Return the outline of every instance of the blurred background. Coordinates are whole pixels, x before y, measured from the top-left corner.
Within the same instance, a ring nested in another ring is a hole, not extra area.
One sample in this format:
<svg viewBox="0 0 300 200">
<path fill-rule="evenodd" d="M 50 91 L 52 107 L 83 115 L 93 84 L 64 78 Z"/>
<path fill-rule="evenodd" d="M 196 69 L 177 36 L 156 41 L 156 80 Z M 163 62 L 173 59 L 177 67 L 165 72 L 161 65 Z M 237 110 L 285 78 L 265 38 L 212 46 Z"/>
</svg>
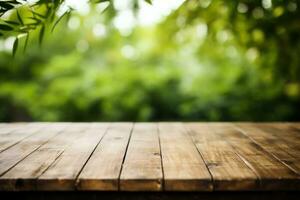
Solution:
<svg viewBox="0 0 300 200">
<path fill-rule="evenodd" d="M 85 0 L 65 0 L 65 6 L 74 9 L 70 15 L 61 18 L 54 31 L 46 23 L 42 45 L 39 46 L 40 30 L 33 31 L 29 37 L 28 44 L 24 53 L 25 38 L 19 38 L 19 46 L 13 58 L 12 53 L 14 37 L 4 37 L 0 38 L 0 121 L 176 121 L 300 121 L 300 2 L 296 0 L 241 0 L 237 1 L 215 0 L 153 0 L 151 4 L 141 0 L 117 0 L 96 4 L 90 3 Z M 27 14 L 24 8 L 22 15 Z"/>
</svg>

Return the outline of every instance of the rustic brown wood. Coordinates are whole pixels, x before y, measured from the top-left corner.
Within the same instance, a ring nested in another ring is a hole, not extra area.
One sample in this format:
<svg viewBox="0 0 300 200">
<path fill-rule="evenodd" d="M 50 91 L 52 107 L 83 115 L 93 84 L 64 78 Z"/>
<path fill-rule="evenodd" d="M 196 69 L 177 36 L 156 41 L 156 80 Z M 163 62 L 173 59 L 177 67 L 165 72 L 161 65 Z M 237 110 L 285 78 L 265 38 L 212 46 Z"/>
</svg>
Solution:
<svg viewBox="0 0 300 200">
<path fill-rule="evenodd" d="M 162 158 L 164 177 L 164 189 L 168 191 L 208 191 L 212 190 L 211 176 L 204 162 L 192 141 L 188 136 L 186 131 L 184 127 L 181 123 L 159 123 L 159 132 L 161 147 Z"/>
<path fill-rule="evenodd" d="M 296 128 L 296 124 L 282 123 L 263 123 L 261 124 L 255 124 L 255 126 L 268 134 L 275 138 L 276 139 L 271 140 L 272 143 L 280 145 L 281 149 L 282 149 L 288 153 L 292 157 L 282 158 L 285 164 L 292 168 L 295 172 L 299 174 L 300 158 L 300 130 Z"/>
<path fill-rule="evenodd" d="M 36 179 L 55 161 L 63 151 L 59 149 L 38 149 L 34 154 L 34 156 L 28 156 L 21 162 L 1 177 L 0 178 L 0 190 L 8 191 L 25 190 L 36 190 Z"/>
<path fill-rule="evenodd" d="M 36 133 L 26 138 L 17 144 L 6 150 L 0 153 L 0 176 L 2 175 L 11 168 L 26 157 L 27 156 L 33 152 L 45 143 L 51 138 L 55 136 L 59 132 L 55 129 L 56 130 L 51 130 L 51 127 L 55 126 L 54 124 L 53 126 L 49 126 L 40 130 Z"/>
<path fill-rule="evenodd" d="M 256 123 L 258 124 L 254 124 L 254 126 L 258 127 L 264 130 L 270 134 L 282 137 L 282 139 L 297 145 L 300 143 L 299 141 L 300 137 L 300 130 L 298 130 L 296 126 L 292 126 L 291 124 L 285 123 Z M 296 141 L 293 139 L 297 139 Z"/>
<path fill-rule="evenodd" d="M 54 135 L 48 142 L 43 144 L 36 150 L 22 160 L 17 163 L 12 169 L 0 177 L 0 190 L 35 190 L 36 188 L 35 179 L 53 162 L 53 158 L 55 160 L 63 150 L 63 146 L 66 144 L 68 136 L 64 134 L 67 132 L 59 134 L 61 130 L 65 128 L 67 124 L 53 124 L 50 126 L 48 126 L 46 131 L 39 132 L 46 136 L 49 135 Z M 70 137 L 69 138 L 71 140 L 74 138 Z M 73 133 L 72 136 L 76 136 Z M 21 156 L 23 152 L 20 152 Z"/>
<path fill-rule="evenodd" d="M 231 145 L 219 135 L 215 133 L 214 126 L 202 123 L 189 123 L 186 125 L 192 138 L 203 158 L 209 170 L 212 175 L 214 186 L 214 190 L 252 190 L 257 189 L 258 185 L 258 178 L 255 173 L 251 170 L 237 154 Z"/>
<path fill-rule="evenodd" d="M 300 150 L 298 150 L 299 146 L 295 146 L 295 148 L 292 148 L 292 143 L 287 141 L 281 137 L 275 134 L 273 134 L 274 130 L 270 132 L 262 129 L 252 123 L 245 123 L 241 124 L 237 124 L 238 129 L 244 134 L 246 135 L 276 158 L 286 165 L 296 173 L 300 176 Z M 289 136 L 284 136 L 286 137 L 290 137 L 297 141 L 297 137 L 296 139 L 293 134 Z M 273 126 L 272 124 L 271 127 Z"/>
<path fill-rule="evenodd" d="M 158 134 L 158 129 L 157 124 L 153 123 L 138 123 L 140 124 L 135 124 L 123 166 L 121 175 L 120 180 L 120 189 L 124 191 L 158 191 L 162 189 L 162 179 L 163 177 L 162 172 L 160 152 L 160 148 Z"/>
<path fill-rule="evenodd" d="M 241 133 L 241 132 L 230 125 L 220 125 L 216 124 L 216 133 L 222 135 L 234 148 L 237 152 L 240 157 L 253 169 L 260 178 L 260 189 L 264 190 L 283 189 L 288 190 L 299 189 L 299 176 L 294 172 L 277 159 L 271 154 L 266 151 L 260 146 L 255 143 L 249 138 Z"/>
<path fill-rule="evenodd" d="M 14 124 L 6 123 L 0 123 L 0 165 L 0 191 L 59 191 L 63 190 L 74 191 L 142 191 L 171 191 L 175 192 L 186 191 L 192 192 L 213 191 L 217 193 L 221 191 L 252 191 L 263 190 L 288 191 L 293 190 L 300 191 L 299 163 L 300 159 L 300 136 L 299 123 L 194 123 L 167 122 L 163 123 L 18 123 Z"/>
<path fill-rule="evenodd" d="M 37 185 L 39 190 L 75 190 L 75 181 L 79 173 L 82 169 L 87 161 L 89 157 L 104 134 L 109 124 L 93 124 L 82 131 L 78 131 L 79 136 L 73 139 L 70 144 L 55 162 L 55 163 L 48 168 L 38 179 Z"/>
<path fill-rule="evenodd" d="M 288 151 L 294 151 L 296 150 L 298 152 L 289 152 L 295 154 L 295 156 L 299 157 L 300 149 L 300 131 L 291 127 L 286 124 L 276 124 L 272 123 L 274 124 L 261 124 L 255 125 L 258 127 L 263 130 L 269 134 L 281 139 L 283 142 L 287 144 L 286 146 Z"/>
<path fill-rule="evenodd" d="M 7 128 L 3 127 L 1 131 L 0 129 L 1 142 L 0 140 L 0 152 L 1 152 L 11 147 L 27 137 L 34 134 L 43 127 L 41 125 L 37 125 L 33 124 L 23 125 L 24 126 L 17 124 L 19 125 L 14 126 L 10 126 Z"/>
<path fill-rule="evenodd" d="M 80 190 L 104 190 L 111 191 L 119 189 L 119 178 L 122 166 L 129 140 L 133 124 L 131 123 L 113 123 L 109 128 L 106 134 L 101 141 L 87 163 L 80 174 L 77 183 L 77 188 Z"/>
</svg>

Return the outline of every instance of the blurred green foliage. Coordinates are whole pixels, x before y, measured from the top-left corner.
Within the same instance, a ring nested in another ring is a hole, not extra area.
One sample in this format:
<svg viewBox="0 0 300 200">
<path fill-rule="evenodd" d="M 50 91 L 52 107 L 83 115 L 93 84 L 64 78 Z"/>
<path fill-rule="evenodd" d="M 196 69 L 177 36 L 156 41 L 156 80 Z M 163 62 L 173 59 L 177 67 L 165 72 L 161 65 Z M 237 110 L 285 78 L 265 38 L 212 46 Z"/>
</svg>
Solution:
<svg viewBox="0 0 300 200">
<path fill-rule="evenodd" d="M 128 33 L 121 32 L 114 24 L 118 11 L 112 4 L 104 13 L 99 13 L 96 5 L 91 5 L 91 11 L 85 15 L 76 14 L 76 10 L 69 18 L 62 18 L 53 33 L 50 32 L 54 22 L 45 22 L 45 37 L 41 48 L 38 44 L 41 26 L 31 33 L 26 50 L 23 54 L 27 36 L 19 37 L 19 42 L 15 57 L 11 57 L 11 49 L 5 48 L 15 40 L 8 36 L 0 40 L 0 116 L 0 121 L 37 120 L 42 121 L 154 121 L 158 120 L 207 121 L 229 121 L 246 120 L 251 121 L 300 120 L 300 115 L 298 110 L 300 99 L 300 23 L 299 1 L 294 0 L 287 1 L 281 0 L 242 0 L 236 1 L 214 0 L 188 0 L 159 23 L 148 26 L 134 25 Z M 132 13 L 138 12 L 139 7 L 134 6 L 137 1 L 132 1 Z M 25 10 L 22 14 L 27 15 Z"/>
</svg>

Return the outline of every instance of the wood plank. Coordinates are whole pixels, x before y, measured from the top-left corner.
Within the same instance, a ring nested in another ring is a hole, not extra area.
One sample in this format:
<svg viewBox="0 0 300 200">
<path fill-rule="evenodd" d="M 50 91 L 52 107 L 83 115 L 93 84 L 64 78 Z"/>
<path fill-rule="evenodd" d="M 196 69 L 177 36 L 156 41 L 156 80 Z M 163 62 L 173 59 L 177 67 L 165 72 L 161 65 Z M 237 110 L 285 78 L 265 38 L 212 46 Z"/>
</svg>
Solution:
<svg viewBox="0 0 300 200">
<path fill-rule="evenodd" d="M 132 123 L 113 123 L 109 128 L 106 134 L 101 141 L 83 169 L 79 175 L 78 180 L 77 189 L 82 190 L 97 190 L 114 191 L 119 189 L 119 178 L 123 161 L 133 125 Z"/>
<path fill-rule="evenodd" d="M 277 127 L 287 128 L 291 130 L 293 130 L 299 132 L 300 130 L 300 123 L 298 122 L 299 123 L 295 122 L 265 122 L 261 123 L 252 123 L 259 126 L 261 125 L 265 125 Z"/>
<path fill-rule="evenodd" d="M 0 176 L 1 176 L 11 168 L 26 157 L 27 156 L 33 152 L 45 143 L 50 139 L 59 133 L 57 129 L 51 130 L 52 129 L 50 128 L 55 127 L 55 123 L 53 126 L 50 125 L 46 128 L 41 130 L 35 134 L 28 137 L 16 145 L 0 153 Z M 63 127 L 60 128 L 63 129 Z"/>
<path fill-rule="evenodd" d="M 66 130 L 67 131 L 71 133 L 72 131 L 76 132 L 80 132 L 84 131 L 90 127 L 91 125 L 90 123 L 86 122 L 72 122 L 67 124 L 69 124 L 69 125 Z"/>
<path fill-rule="evenodd" d="M 240 157 L 253 169 L 260 178 L 260 189 L 265 190 L 274 190 L 278 189 L 289 190 L 299 189 L 300 185 L 299 176 L 294 172 L 267 152 L 260 146 L 255 143 L 232 126 L 230 125 L 216 125 L 216 133 L 222 135 L 234 148 L 237 152 Z"/>
<path fill-rule="evenodd" d="M 59 149 L 48 149 L 42 148 L 44 149 L 39 149 L 35 152 L 33 156 L 30 155 L 0 178 L 0 191 L 13 191 L 26 190 L 31 191 L 36 189 L 36 180 L 59 156 L 63 151 Z"/>
<path fill-rule="evenodd" d="M 3 128 L 3 131 L 1 135 L 0 146 L 0 153 L 11 147 L 19 142 L 24 139 L 38 132 L 42 127 L 42 125 L 30 124 L 25 124 L 27 125 L 19 126 L 10 126 L 7 128 Z"/>
<path fill-rule="evenodd" d="M 3 132 L 0 136 L 0 144 L 15 142 L 0 153 L 0 191 L 47 190 L 85 190 L 158 191 L 210 191 L 214 189 L 219 191 L 238 190 L 300 190 L 299 160 L 300 154 L 300 130 L 296 128 L 297 123 L 158 123 L 114 123 L 110 126 L 105 123 L 26 123 L 22 124 L 0 124 L 0 128 Z M 26 131 L 30 134 L 24 137 Z"/>
<path fill-rule="evenodd" d="M 297 129 L 298 130 L 300 130 L 300 123 L 298 122 L 299 123 L 294 122 L 293 123 L 289 123 L 289 125 Z"/>
<path fill-rule="evenodd" d="M 158 191 L 162 190 L 162 179 L 163 179 L 161 163 L 160 148 L 158 134 L 158 128 L 156 123 L 135 123 L 132 133 L 125 160 L 123 166 L 120 179 L 120 190 L 127 191 Z"/>
<path fill-rule="evenodd" d="M 10 124 L 11 123 L 4 122 L 0 122 L 0 129 L 4 126 L 6 126 Z"/>
<path fill-rule="evenodd" d="M 291 127 L 286 124 L 277 124 L 272 123 L 274 124 L 255 124 L 255 126 L 263 130 L 269 134 L 279 138 L 284 142 L 288 144 L 289 147 L 294 149 L 295 150 L 300 151 L 300 131 L 297 130 Z"/>
<path fill-rule="evenodd" d="M 244 134 L 250 138 L 256 143 L 259 145 L 279 160 L 299 175 L 300 175 L 300 151 L 296 149 L 298 148 L 293 148 L 291 144 L 284 139 L 286 137 L 279 136 L 275 134 L 271 134 L 274 132 L 272 130 L 266 131 L 256 126 L 252 123 L 242 123 L 244 124 L 239 123 L 241 124 L 236 124 L 237 128 Z M 291 135 L 287 137 L 293 137 L 296 141 L 296 138 Z"/>
<path fill-rule="evenodd" d="M 82 169 L 102 137 L 105 133 L 109 123 L 93 123 L 92 126 L 86 129 L 82 132 L 80 132 L 79 136 L 73 139 L 70 146 L 64 150 L 58 159 L 56 159 L 55 163 L 48 168 L 37 180 L 37 190 L 56 190 L 54 191 L 62 190 L 75 190 L 76 179 L 79 173 Z"/>
<path fill-rule="evenodd" d="M 20 162 L 4 175 L 0 179 L 0 184 L 4 188 L 0 187 L 0 190 L 6 190 L 10 191 L 17 190 L 37 190 L 36 180 L 53 162 L 53 159 L 56 160 L 60 154 L 60 152 L 63 152 L 77 137 L 81 136 L 81 132 L 88 126 L 80 124 L 81 125 L 75 125 L 77 131 L 74 131 L 74 125 L 65 127 L 63 131 L 53 137 L 35 151 Z M 61 126 L 52 126 L 51 131 L 54 132 L 61 131 L 57 128 Z M 41 151 L 45 156 L 40 156 Z M 29 170 L 22 170 L 23 167 Z M 36 160 L 37 162 L 32 162 Z"/>
<path fill-rule="evenodd" d="M 292 130 L 294 130 L 299 136 L 300 132 L 300 123 L 296 123 L 294 122 L 292 123 L 280 123 L 281 126 L 283 126 L 287 127 Z"/>
<path fill-rule="evenodd" d="M 206 123 L 188 123 L 186 125 L 189 131 L 190 136 L 192 137 L 193 141 L 201 154 L 213 178 L 214 190 L 253 190 L 258 188 L 258 178 L 255 173 L 251 170 L 237 154 L 230 144 L 219 135 L 215 133 L 214 126 Z"/>
<path fill-rule="evenodd" d="M 291 156 L 295 158 L 295 159 L 290 162 L 288 160 L 286 161 L 290 166 L 293 165 L 294 169 L 297 168 L 297 172 L 299 172 L 300 160 L 300 130 L 296 128 L 296 130 L 294 127 L 287 124 L 279 124 L 275 124 L 261 127 L 262 126 L 258 126 L 261 128 L 269 134 L 272 134 L 277 137 L 281 139 L 279 140 L 286 144 L 283 147 Z"/>
<path fill-rule="evenodd" d="M 267 123 L 269 124 L 263 123 L 259 123 L 254 125 L 268 134 L 271 135 L 276 138 L 280 139 L 278 142 L 276 139 L 272 142 L 280 143 L 282 148 L 286 151 L 293 157 L 296 159 L 291 161 L 290 165 L 294 165 L 294 169 L 298 168 L 299 164 L 300 156 L 300 131 L 291 126 L 287 123 Z M 285 162 L 289 162 L 288 160 Z"/>
<path fill-rule="evenodd" d="M 0 135 L 5 134 L 12 132 L 21 128 L 25 128 L 26 125 L 28 125 L 28 123 L 1 123 L 0 128 Z"/>
<path fill-rule="evenodd" d="M 159 134 L 161 146 L 162 161 L 164 176 L 164 189 L 167 191 L 208 191 L 212 190 L 212 183 L 211 176 L 204 162 L 192 141 L 190 137 L 188 136 L 184 127 L 181 123 L 159 123 Z"/>
</svg>

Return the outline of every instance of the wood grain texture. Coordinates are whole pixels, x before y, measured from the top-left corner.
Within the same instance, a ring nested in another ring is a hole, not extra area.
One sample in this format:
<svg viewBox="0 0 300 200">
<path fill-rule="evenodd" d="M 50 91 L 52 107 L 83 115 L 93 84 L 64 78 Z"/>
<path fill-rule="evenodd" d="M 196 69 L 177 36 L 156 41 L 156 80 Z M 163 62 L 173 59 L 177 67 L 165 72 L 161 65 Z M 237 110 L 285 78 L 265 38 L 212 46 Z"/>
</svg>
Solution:
<svg viewBox="0 0 300 200">
<path fill-rule="evenodd" d="M 103 138 L 90 158 L 80 174 L 77 181 L 77 189 L 82 190 L 95 190 L 114 191 L 119 189 L 119 179 L 122 166 L 129 140 L 133 125 L 133 123 L 112 123 L 108 130 L 106 134 Z"/>
<path fill-rule="evenodd" d="M 22 129 L 28 128 L 26 126 L 30 125 L 28 124 L 30 123 L 0 123 L 0 135 L 5 134 L 12 132 L 21 128 Z"/>
<path fill-rule="evenodd" d="M 2 177 L 0 177 L 0 181 L 4 186 L 7 182 L 10 186 L 7 190 L 38 190 L 37 183 L 37 178 L 41 176 L 44 171 L 50 167 L 53 163 L 61 154 L 72 142 L 74 140 L 81 135 L 82 126 L 78 125 L 75 125 L 77 131 L 73 131 L 74 127 L 67 126 L 62 132 L 53 137 L 49 140 L 37 150 L 35 151 L 23 160 L 6 174 Z M 24 165 L 28 170 L 20 170 Z M 22 178 L 24 177 L 28 177 L 31 176 L 31 178 Z M 39 155 L 41 151 L 43 156 Z"/>
<path fill-rule="evenodd" d="M 57 129 L 51 130 L 52 127 L 55 127 L 55 125 L 49 125 L 49 126 L 40 130 L 34 134 L 29 137 L 26 138 L 17 144 L 6 150 L 0 153 L 0 176 L 2 175 L 15 165 L 37 149 L 58 133 Z"/>
<path fill-rule="evenodd" d="M 0 152 L 0 191 L 74 191 L 78 190 L 85 191 L 185 191 L 234 191 L 281 190 L 288 191 L 293 190 L 300 191 L 299 163 L 300 157 L 300 134 L 299 123 L 182 123 L 178 122 L 164 123 L 52 123 L 37 122 L 39 123 L 19 123 L 15 124 L 5 123 L 0 124 L 0 150 L 2 144 L 2 152 Z"/>
<path fill-rule="evenodd" d="M 17 124 L 19 125 L 14 126 L 10 126 L 7 128 L 2 128 L 0 136 L 1 136 L 0 145 L 0 152 L 1 152 L 11 147 L 21 141 L 27 137 L 34 134 L 43 127 L 40 125 L 33 124 L 29 124 L 23 125 L 24 126 Z"/>
<path fill-rule="evenodd" d="M 35 190 L 36 188 L 35 179 L 52 163 L 54 159 L 56 159 L 63 150 L 62 148 L 65 143 L 64 139 L 68 137 L 60 132 L 68 125 L 66 124 L 52 124 L 47 126 L 47 130 L 41 130 L 42 135 L 49 137 L 54 136 L 45 143 L 41 144 L 37 149 L 23 159 L 18 162 L 15 166 L 2 176 L 0 178 L 0 190 L 7 190 L 11 191 L 16 190 Z M 63 141 L 55 146 L 51 145 L 55 141 Z M 19 151 L 19 152 L 14 151 L 18 158 L 18 153 L 21 155 L 25 152 Z M 21 148 L 25 147 L 27 151 L 27 146 L 22 145 Z M 69 138 L 72 139 L 72 137 Z"/>
<path fill-rule="evenodd" d="M 38 190 L 56 190 L 54 191 L 63 190 L 74 190 L 77 176 L 82 169 L 97 145 L 106 131 L 108 124 L 104 123 L 104 124 L 97 123 L 99 124 L 92 124 L 88 127 L 81 131 L 77 131 L 78 137 L 72 138 L 70 145 L 66 147 L 62 154 L 56 159 L 55 163 L 48 168 L 42 175 L 38 177 L 37 182 Z M 74 135 L 72 131 L 70 134 Z"/>
<path fill-rule="evenodd" d="M 156 123 L 137 123 L 134 127 L 123 166 L 121 175 L 120 180 L 120 190 L 127 191 L 158 191 L 162 190 L 162 179 L 163 179 L 161 162 L 160 149 L 158 134 L 158 128 Z"/>
<path fill-rule="evenodd" d="M 281 189 L 290 190 L 299 189 L 299 176 L 294 172 L 273 156 L 266 151 L 260 146 L 255 143 L 249 138 L 247 137 L 230 125 L 221 125 L 216 125 L 216 133 L 222 135 L 234 148 L 237 152 L 240 157 L 253 169 L 260 178 L 260 188 L 258 189 L 267 190 Z"/>
<path fill-rule="evenodd" d="M 282 139 L 288 141 L 286 142 L 291 142 L 292 145 L 294 145 L 298 146 L 300 142 L 299 143 L 300 135 L 300 130 L 299 130 L 293 126 L 289 125 L 291 124 L 283 123 L 256 123 L 258 124 L 254 124 L 254 126 L 258 127 L 263 130 L 273 135 L 275 135 L 282 138 Z"/>
<path fill-rule="evenodd" d="M 215 127 L 206 123 L 188 123 L 186 126 L 194 142 L 202 156 L 209 170 L 212 175 L 214 186 L 214 190 L 253 190 L 258 188 L 258 178 L 256 175 L 244 162 L 236 153 L 233 147 L 223 138 L 219 135 L 215 133 Z"/>
<path fill-rule="evenodd" d="M 268 152 L 287 166 L 300 176 L 300 154 L 299 145 L 295 146 L 290 142 L 286 141 L 286 139 L 282 138 L 280 135 L 274 134 L 274 130 L 265 130 L 258 127 L 262 126 L 256 126 L 255 124 L 251 123 L 242 123 L 236 125 L 241 132 L 246 135 Z M 296 139 L 293 134 L 290 136 L 284 136 L 286 137 L 290 137 L 296 141 L 297 141 L 297 137 Z M 272 124 L 271 127 L 273 126 Z"/>
<path fill-rule="evenodd" d="M 32 190 L 36 190 L 36 180 L 59 156 L 63 151 L 58 149 L 46 149 L 38 149 L 34 154 L 36 155 L 26 157 L 25 159 L 5 174 L 0 178 L 0 190 L 5 191 L 17 191 L 24 190 L 28 191 Z"/>
<path fill-rule="evenodd" d="M 211 176 L 204 162 L 196 148 L 191 139 L 188 135 L 182 123 L 159 123 L 159 132 L 161 147 L 162 158 L 164 177 L 164 189 L 168 191 L 208 191 L 212 190 L 212 185 Z"/>
</svg>

